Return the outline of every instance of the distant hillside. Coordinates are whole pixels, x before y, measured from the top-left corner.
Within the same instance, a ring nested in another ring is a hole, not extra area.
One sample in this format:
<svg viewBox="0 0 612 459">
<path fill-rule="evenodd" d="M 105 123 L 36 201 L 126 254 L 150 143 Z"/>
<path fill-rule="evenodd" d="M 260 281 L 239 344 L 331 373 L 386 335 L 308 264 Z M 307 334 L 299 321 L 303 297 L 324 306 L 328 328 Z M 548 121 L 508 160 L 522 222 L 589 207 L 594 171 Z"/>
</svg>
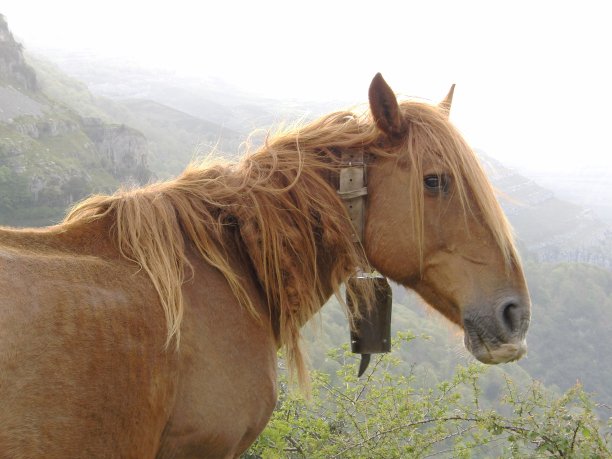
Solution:
<svg viewBox="0 0 612 459">
<path fill-rule="evenodd" d="M 145 183 L 152 176 L 148 166 L 148 143 L 140 132 L 121 124 L 111 123 L 94 116 L 84 117 L 62 101 L 54 98 L 47 92 L 48 82 L 44 74 L 40 75 L 26 62 L 21 45 L 15 41 L 4 18 L 0 14 L 0 224 L 23 225 L 45 225 L 57 222 L 72 203 L 94 192 L 109 192 L 117 188 L 120 183 Z"/>
<path fill-rule="evenodd" d="M 561 198 L 594 210 L 600 218 L 610 226 L 612 226 L 612 160 L 605 163 L 604 159 L 600 165 L 585 164 L 581 162 L 580 158 L 576 158 L 576 165 L 571 174 L 551 173 L 551 171 L 530 171 L 531 176 L 542 185 L 552 190 Z M 608 159 L 610 154 L 608 151 Z"/>
<path fill-rule="evenodd" d="M 168 178 L 179 174 L 191 160 L 208 155 L 212 152 L 226 156 L 236 155 L 246 135 L 217 123 L 211 122 L 151 100 L 135 98 L 112 99 L 107 97 L 92 94 L 86 85 L 73 77 L 67 75 L 54 64 L 39 56 L 28 55 L 27 59 L 36 70 L 45 92 L 73 108 L 83 117 L 97 117 L 108 122 L 125 124 L 137 129 L 145 135 L 148 140 L 149 152 L 149 166 L 157 178 Z"/>
<path fill-rule="evenodd" d="M 204 157 L 214 152 L 229 158 L 238 154 L 240 144 L 244 139 L 244 135 L 222 126 L 196 117 L 153 101 L 137 99 L 113 100 L 98 97 L 95 104 L 106 113 L 115 119 L 135 127 L 145 134 L 150 141 L 151 153 L 151 167 L 161 179 L 178 175 L 192 159 Z"/>
<path fill-rule="evenodd" d="M 515 229 L 521 243 L 536 260 L 547 262 L 573 262 L 588 263 L 612 270 L 612 228 L 597 218 L 595 214 L 589 209 L 558 198 L 554 193 L 531 180 L 506 167 L 483 152 L 478 152 L 492 182 L 501 193 L 500 199 L 506 213 Z"/>
<path fill-rule="evenodd" d="M 109 99 L 122 101 L 127 99 L 152 100 L 223 127 L 246 135 L 256 129 L 266 128 L 275 124 L 311 118 L 315 116 L 345 107 L 353 102 L 333 100 L 327 102 L 265 98 L 248 93 L 233 86 L 218 78 L 193 78 L 176 75 L 173 71 L 159 70 L 153 71 L 141 68 L 123 60 L 102 59 L 97 56 L 85 53 L 69 53 L 56 50 L 45 52 L 46 57 L 51 59 L 66 73 L 87 84 L 92 93 Z"/>
<path fill-rule="evenodd" d="M 21 44 L 17 43 L 9 29 L 4 16 L 0 13 L 0 81 L 10 84 L 27 91 L 36 91 L 37 87 L 37 82 L 35 74 L 31 67 L 26 64 L 23 56 Z"/>
<path fill-rule="evenodd" d="M 612 347 L 612 273 L 591 265 L 571 263 L 555 264 L 527 262 L 526 274 L 533 302 L 532 321 L 528 338 L 530 346 L 529 355 L 519 364 L 534 377 L 550 385 L 556 385 L 565 390 L 580 380 L 587 391 L 596 393 L 596 399 L 612 407 L 612 359 L 609 352 Z M 612 417 L 612 408 L 607 410 L 607 417 Z"/>
</svg>

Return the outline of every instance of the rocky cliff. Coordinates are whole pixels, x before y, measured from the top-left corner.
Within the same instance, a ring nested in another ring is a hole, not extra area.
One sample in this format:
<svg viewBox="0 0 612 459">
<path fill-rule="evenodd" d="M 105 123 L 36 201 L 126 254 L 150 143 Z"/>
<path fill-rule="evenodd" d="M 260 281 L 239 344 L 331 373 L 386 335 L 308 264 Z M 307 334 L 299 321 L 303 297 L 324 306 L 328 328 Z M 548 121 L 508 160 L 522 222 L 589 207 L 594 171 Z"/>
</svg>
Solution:
<svg viewBox="0 0 612 459">
<path fill-rule="evenodd" d="M 17 43 L 14 38 L 3 15 L 0 14 L 0 80 L 24 90 L 29 91 L 37 91 L 37 85 L 36 75 L 34 71 L 25 61 L 23 56 L 21 44 Z"/>
<path fill-rule="evenodd" d="M 612 231 L 608 225 L 599 219 L 589 209 L 561 199 L 548 189 L 504 166 L 484 153 L 479 152 L 480 157 L 494 186 L 500 191 L 501 204 L 515 229 L 521 243 L 538 261 L 553 262 L 575 262 L 588 263 L 612 270 Z"/>
<path fill-rule="evenodd" d="M 101 157 L 103 166 L 115 177 L 125 183 L 140 184 L 146 183 L 152 175 L 147 166 L 148 148 L 147 140 L 143 134 L 134 129 L 122 124 L 107 124 L 96 118 L 85 118 L 83 122 L 84 130 L 96 147 Z"/>
<path fill-rule="evenodd" d="M 93 192 L 111 192 L 121 184 L 138 185 L 147 182 L 152 175 L 148 165 L 149 148 L 147 140 L 142 133 L 125 125 L 110 123 L 99 118 L 81 116 L 75 109 L 49 96 L 34 70 L 26 62 L 21 45 L 15 41 L 3 17 L 0 14 L 0 224 L 40 225 L 59 220 L 67 206 Z"/>
</svg>

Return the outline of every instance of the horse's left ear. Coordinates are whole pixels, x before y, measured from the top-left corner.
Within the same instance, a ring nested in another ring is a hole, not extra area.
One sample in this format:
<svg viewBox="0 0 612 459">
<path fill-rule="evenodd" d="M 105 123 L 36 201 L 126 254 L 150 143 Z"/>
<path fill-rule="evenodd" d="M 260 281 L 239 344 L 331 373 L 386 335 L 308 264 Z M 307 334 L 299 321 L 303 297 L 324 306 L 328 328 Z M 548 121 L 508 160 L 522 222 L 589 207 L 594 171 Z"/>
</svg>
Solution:
<svg viewBox="0 0 612 459">
<path fill-rule="evenodd" d="M 369 91 L 369 97 L 370 109 L 375 122 L 378 128 L 390 137 L 396 139 L 401 137 L 406 133 L 407 125 L 402 118 L 396 96 L 392 90 L 383 78 L 381 74 L 377 73 L 370 84 Z"/>
<path fill-rule="evenodd" d="M 442 112 L 446 114 L 447 118 L 450 114 L 450 110 L 454 93 L 455 85 L 456 84 L 453 84 L 450 89 L 444 100 L 439 103 L 438 106 Z"/>
</svg>

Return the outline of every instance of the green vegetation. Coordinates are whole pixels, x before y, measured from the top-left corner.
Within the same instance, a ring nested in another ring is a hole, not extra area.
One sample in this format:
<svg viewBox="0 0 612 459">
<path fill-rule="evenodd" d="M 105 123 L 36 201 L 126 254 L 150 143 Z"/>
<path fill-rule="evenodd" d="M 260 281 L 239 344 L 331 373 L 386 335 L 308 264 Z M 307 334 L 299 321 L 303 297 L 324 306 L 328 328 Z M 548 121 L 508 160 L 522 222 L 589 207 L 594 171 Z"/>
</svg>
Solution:
<svg viewBox="0 0 612 459">
<path fill-rule="evenodd" d="M 487 399 L 484 380 L 488 373 L 485 366 L 478 364 L 457 367 L 450 379 L 421 387 L 414 371 L 399 374 L 401 349 L 410 350 L 418 339 L 409 334 L 399 334 L 391 354 L 377 357 L 371 367 L 361 379 L 356 378 L 357 360 L 345 347 L 328 352 L 328 360 L 336 366 L 334 373 L 312 372 L 313 386 L 311 398 L 306 400 L 299 392 L 288 390 L 286 380 L 282 379 L 277 407 L 266 429 L 243 458 L 344 458 L 511 457 L 517 458 L 570 457 L 606 458 L 612 455 L 611 425 L 603 426 L 595 416 L 593 403 L 578 384 L 559 397 L 552 394 L 538 383 L 518 384 L 505 377 L 503 390 L 496 393 L 494 399 Z"/>
<path fill-rule="evenodd" d="M 27 116 L 18 117 L 9 124 L 0 122 L 0 225 L 16 225 L 41 226 L 55 223 L 61 219 L 67 207 L 93 192 L 112 191 L 120 184 L 103 166 L 92 142 L 78 127 L 78 121 L 66 113 L 55 112 L 43 119 Z"/>
<path fill-rule="evenodd" d="M 65 74 L 54 64 L 42 58 L 28 54 L 26 54 L 26 60 L 36 73 L 39 87 L 41 92 L 48 100 L 64 106 L 84 117 L 93 117 L 102 119 L 108 122 L 113 121 L 105 112 L 97 107 L 95 103 L 95 99 L 85 84 Z"/>
<path fill-rule="evenodd" d="M 532 312 L 532 322 L 528 338 L 530 347 L 529 355 L 519 364 L 535 378 L 540 379 L 548 385 L 555 385 L 565 391 L 579 380 L 587 391 L 595 394 L 595 399 L 612 406 L 612 358 L 610 354 L 612 347 L 612 272 L 591 265 L 570 263 L 558 264 L 547 264 L 527 262 L 525 268 L 533 303 Z"/>
<path fill-rule="evenodd" d="M 110 117 L 95 106 L 94 99 L 84 85 L 64 75 L 51 64 L 32 58 L 38 77 L 38 89 L 30 91 L 7 88 L 7 81 L 0 78 L 0 97 L 4 115 L 0 120 L 0 225 L 43 226 L 55 223 L 61 220 L 67 207 L 93 193 L 109 193 L 118 188 L 121 183 L 146 183 L 152 176 L 147 164 L 148 147 L 146 138 L 137 130 L 118 124 L 109 124 Z M 14 51 L 21 57 L 21 47 L 13 45 Z"/>
</svg>

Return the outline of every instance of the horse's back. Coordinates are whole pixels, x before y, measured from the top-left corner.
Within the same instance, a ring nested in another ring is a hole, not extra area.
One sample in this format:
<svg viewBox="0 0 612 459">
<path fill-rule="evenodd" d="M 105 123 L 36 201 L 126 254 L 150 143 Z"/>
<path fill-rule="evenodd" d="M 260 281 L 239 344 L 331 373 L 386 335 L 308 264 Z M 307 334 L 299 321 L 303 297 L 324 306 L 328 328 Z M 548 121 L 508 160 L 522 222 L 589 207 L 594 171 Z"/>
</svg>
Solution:
<svg viewBox="0 0 612 459">
<path fill-rule="evenodd" d="M 19 458 L 54 457 L 154 457 L 161 433 L 168 418 L 175 389 L 175 378 L 169 377 L 176 355 L 164 349 L 166 333 L 163 315 L 156 296 L 145 278 L 128 263 L 76 252 L 46 244 L 47 236 L 28 236 L 31 248 L 21 243 L 19 235 L 2 230 L 0 246 L 0 409 L 0 457 Z"/>
</svg>

